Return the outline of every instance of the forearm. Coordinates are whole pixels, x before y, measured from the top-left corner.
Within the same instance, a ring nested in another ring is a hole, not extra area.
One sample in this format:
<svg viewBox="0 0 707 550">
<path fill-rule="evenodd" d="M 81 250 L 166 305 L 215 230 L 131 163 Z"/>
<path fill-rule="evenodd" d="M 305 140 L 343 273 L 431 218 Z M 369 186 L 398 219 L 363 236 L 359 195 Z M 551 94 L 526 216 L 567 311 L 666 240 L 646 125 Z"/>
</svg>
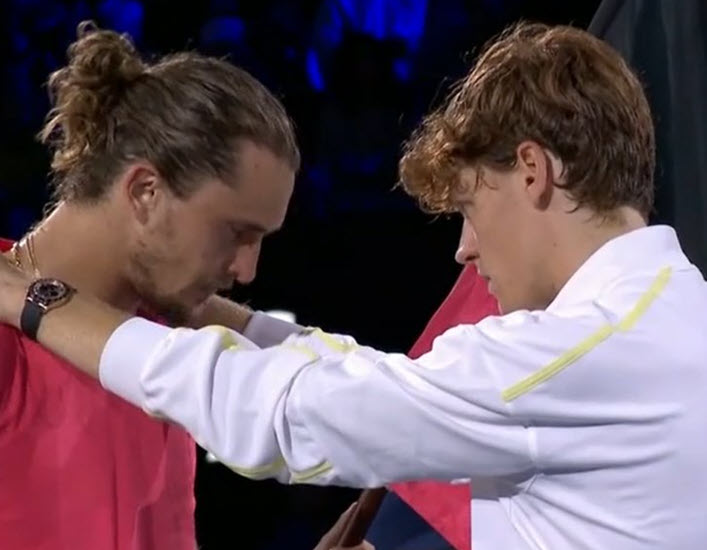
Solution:
<svg viewBox="0 0 707 550">
<path fill-rule="evenodd" d="M 98 378 L 98 367 L 103 350 L 112 333 L 130 316 L 89 297 L 77 294 L 67 304 L 50 311 L 43 317 L 37 336 L 38 341 L 91 376 Z M 28 280 L 18 279 L 2 286 L 3 298 L 3 311 L 2 320 L 20 329 L 20 318 L 29 284 Z"/>
<path fill-rule="evenodd" d="M 268 347 L 282 343 L 286 338 L 292 334 L 303 332 L 305 328 L 299 325 L 276 319 L 262 312 L 254 311 L 245 306 L 219 296 L 215 295 L 210 298 L 199 312 L 191 317 L 188 324 L 192 328 L 201 328 L 215 325 L 229 328 L 244 335 L 259 347 Z"/>
<path fill-rule="evenodd" d="M 178 329 L 162 335 L 146 321 L 137 319 L 124 324 L 113 334 L 101 359 L 101 381 L 103 386 L 157 417 L 168 418 L 183 426 L 200 444 L 241 475 L 257 478 L 273 477 L 289 482 L 374 487 L 401 480 L 420 478 L 452 479 L 520 472 L 531 467 L 525 430 L 511 421 L 490 374 L 480 367 L 470 376 L 470 365 L 482 362 L 462 341 L 443 342 L 419 363 L 398 354 L 387 354 L 357 345 L 351 338 L 316 331 L 288 338 L 282 345 L 260 350 L 237 333 L 208 329 Z M 498 436 L 489 436 L 488 427 L 493 425 Z M 460 387 L 458 380 L 467 378 L 471 380 Z"/>
<path fill-rule="evenodd" d="M 215 325 L 227 327 L 240 333 L 244 332 L 254 312 L 248 307 L 217 295 L 212 295 L 198 311 L 191 315 L 187 323 L 190 328 L 202 328 L 208 326 Z"/>
</svg>

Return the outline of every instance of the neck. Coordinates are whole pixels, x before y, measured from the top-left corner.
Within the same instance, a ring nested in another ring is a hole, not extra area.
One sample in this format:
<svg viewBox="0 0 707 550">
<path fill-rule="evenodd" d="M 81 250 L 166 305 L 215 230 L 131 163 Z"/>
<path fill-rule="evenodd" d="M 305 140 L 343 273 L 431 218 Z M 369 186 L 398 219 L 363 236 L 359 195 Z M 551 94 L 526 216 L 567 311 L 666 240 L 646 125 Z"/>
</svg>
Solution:
<svg viewBox="0 0 707 550">
<path fill-rule="evenodd" d="M 605 219 L 600 219 L 596 216 L 581 210 L 569 215 L 574 219 L 570 224 L 563 224 L 555 230 L 555 238 L 551 245 L 555 250 L 550 253 L 559 260 L 550 263 L 551 269 L 550 280 L 552 285 L 551 296 L 555 296 L 574 274 L 594 253 L 611 240 L 635 230 L 646 226 L 646 222 L 639 212 L 631 208 L 620 208 L 615 215 Z"/>
<path fill-rule="evenodd" d="M 123 270 L 128 261 L 126 245 L 123 239 L 124 233 L 104 204 L 86 206 L 62 203 L 33 232 L 34 249 L 39 270 L 43 277 L 54 277 L 65 281 L 83 292 L 88 293 L 109 304 L 124 311 L 135 312 L 139 304 L 138 297 L 123 275 Z"/>
</svg>

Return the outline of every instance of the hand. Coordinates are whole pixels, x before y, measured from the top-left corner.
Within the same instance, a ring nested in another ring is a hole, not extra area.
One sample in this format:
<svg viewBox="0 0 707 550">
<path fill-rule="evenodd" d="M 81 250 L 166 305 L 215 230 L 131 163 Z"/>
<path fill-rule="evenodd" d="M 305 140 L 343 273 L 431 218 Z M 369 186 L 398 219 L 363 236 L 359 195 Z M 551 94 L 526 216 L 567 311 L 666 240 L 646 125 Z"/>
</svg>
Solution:
<svg viewBox="0 0 707 550">
<path fill-rule="evenodd" d="M 354 513 L 357 503 L 354 503 L 343 513 L 334 525 L 322 538 L 314 550 L 345 550 L 344 548 L 336 546 L 343 532 L 345 526 L 350 515 Z M 375 550 L 374 546 L 365 541 L 362 543 L 354 547 L 347 547 L 347 550 Z"/>
<path fill-rule="evenodd" d="M 0 255 L 0 322 L 12 324 L 19 327 L 19 319 L 24 302 L 26 292 L 31 280 L 28 276 L 14 266 L 7 257 Z"/>
</svg>

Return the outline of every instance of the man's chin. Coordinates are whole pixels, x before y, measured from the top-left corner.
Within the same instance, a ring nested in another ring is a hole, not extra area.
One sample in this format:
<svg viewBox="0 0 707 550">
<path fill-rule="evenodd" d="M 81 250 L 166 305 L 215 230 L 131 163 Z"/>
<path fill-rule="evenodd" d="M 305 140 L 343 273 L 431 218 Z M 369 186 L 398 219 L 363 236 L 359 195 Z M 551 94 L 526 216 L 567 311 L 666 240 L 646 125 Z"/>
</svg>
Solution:
<svg viewBox="0 0 707 550">
<path fill-rule="evenodd" d="M 199 317 L 206 307 L 208 300 L 214 293 L 207 294 L 206 292 L 198 294 L 192 292 L 190 296 L 185 295 L 178 298 L 176 296 L 170 297 L 157 297 L 153 296 L 152 299 L 145 301 L 147 311 L 159 316 L 172 325 L 191 326 L 191 321 Z"/>
</svg>

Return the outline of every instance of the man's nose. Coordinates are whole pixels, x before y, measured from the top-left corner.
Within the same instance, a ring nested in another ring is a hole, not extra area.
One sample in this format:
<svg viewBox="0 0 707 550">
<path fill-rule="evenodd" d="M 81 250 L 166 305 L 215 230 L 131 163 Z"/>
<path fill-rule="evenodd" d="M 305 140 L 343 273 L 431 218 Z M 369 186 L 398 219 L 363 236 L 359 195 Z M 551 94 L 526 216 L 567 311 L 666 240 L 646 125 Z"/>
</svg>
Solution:
<svg viewBox="0 0 707 550">
<path fill-rule="evenodd" d="M 229 274 L 233 276 L 236 281 L 241 284 L 250 284 L 254 279 L 257 272 L 257 266 L 260 250 L 260 243 L 255 243 L 251 245 L 238 247 L 236 254 L 228 269 Z"/>
<path fill-rule="evenodd" d="M 455 254 L 455 260 L 459 263 L 463 265 L 474 262 L 478 257 L 478 245 L 476 235 L 474 230 L 469 222 L 465 220 L 463 225 L 458 248 Z"/>
</svg>

